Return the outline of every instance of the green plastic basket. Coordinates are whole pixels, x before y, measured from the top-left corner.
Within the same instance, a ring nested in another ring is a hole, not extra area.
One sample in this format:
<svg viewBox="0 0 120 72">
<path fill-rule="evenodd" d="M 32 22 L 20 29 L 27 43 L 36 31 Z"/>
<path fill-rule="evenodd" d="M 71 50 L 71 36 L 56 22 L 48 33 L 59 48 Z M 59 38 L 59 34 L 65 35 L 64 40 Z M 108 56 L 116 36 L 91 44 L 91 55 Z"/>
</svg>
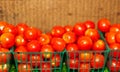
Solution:
<svg viewBox="0 0 120 72">
<path fill-rule="evenodd" d="M 104 72 L 106 64 L 108 57 L 108 55 L 110 51 L 107 45 L 106 46 L 106 50 L 102 51 L 82 51 L 72 52 L 74 53 L 74 57 L 72 54 L 74 61 L 76 58 L 75 59 L 76 55 L 80 54 L 81 53 L 85 53 L 86 52 L 91 54 L 91 53 L 95 56 L 97 54 L 103 55 L 105 59 L 104 61 L 104 65 L 100 68 L 95 68 L 91 67 L 91 64 L 89 64 L 91 61 L 92 60 L 86 61 L 81 61 L 78 57 L 78 63 L 77 61 L 78 65 L 76 64 L 77 65 L 75 69 L 74 67 L 76 66 L 70 67 L 73 65 L 70 65 L 70 56 L 71 58 L 70 54 L 71 56 L 70 52 L 67 52 L 66 50 L 66 57 L 67 55 L 66 59 L 67 57 L 66 61 L 68 69 L 68 71 L 66 72 L 89 72 L 87 71 L 92 72 Z M 80 64 L 86 64 L 86 63 L 89 65 L 85 65 L 89 67 L 86 68 L 81 68 Z M 105 40 L 104 37 L 101 32 L 99 30 L 100 36 L 101 34 L 101 38 L 104 42 Z M 105 43 L 106 43 L 107 42 L 105 42 Z M 93 62 L 93 64 L 94 64 L 94 63 Z"/>
<path fill-rule="evenodd" d="M 24 72 L 22 71 L 27 72 L 61 72 L 62 68 L 63 59 L 64 55 L 64 51 L 62 52 L 57 52 L 49 53 L 35 52 L 23 52 L 25 53 L 21 52 L 17 53 L 18 52 L 14 52 L 14 56 L 16 69 L 16 72 Z M 56 58 L 58 54 L 60 56 L 60 60 L 55 60 L 53 64 L 52 58 L 54 54 L 55 59 Z M 39 61 L 35 61 L 35 59 L 33 62 L 32 56 L 39 56 L 40 58 L 40 60 Z M 43 53 L 45 55 L 50 54 L 50 58 L 49 59 L 43 58 Z M 28 55 L 26 56 L 30 58 L 26 58 L 26 60 L 22 60 L 22 56 L 24 55 L 21 55 L 21 54 Z M 22 69 L 21 66 L 18 65 L 23 64 L 27 66 L 25 69 Z M 20 56 L 19 60 L 18 61 L 18 57 L 15 55 L 20 54 Z M 57 63 L 59 63 L 59 66 L 57 66 Z M 54 67 L 52 66 L 54 63 L 55 66 Z M 43 66 L 46 66 L 44 69 Z"/>
</svg>

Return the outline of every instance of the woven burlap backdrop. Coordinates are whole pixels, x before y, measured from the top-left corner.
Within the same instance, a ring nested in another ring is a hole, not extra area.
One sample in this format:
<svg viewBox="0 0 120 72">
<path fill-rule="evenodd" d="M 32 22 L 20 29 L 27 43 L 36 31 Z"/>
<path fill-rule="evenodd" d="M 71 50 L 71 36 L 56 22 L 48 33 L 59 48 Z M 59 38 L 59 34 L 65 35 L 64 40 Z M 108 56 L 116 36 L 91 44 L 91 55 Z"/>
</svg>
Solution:
<svg viewBox="0 0 120 72">
<path fill-rule="evenodd" d="M 22 22 L 22 23 L 26 23 L 30 26 L 38 27 L 39 28 L 46 32 L 47 31 L 48 31 L 53 27 L 51 26 L 58 25 L 64 25 L 68 24 L 73 25 L 77 22 L 82 22 L 87 20 L 91 20 L 97 23 L 97 21 L 101 18 L 108 18 L 111 22 L 112 23 L 120 23 L 120 0 L 0 0 L 0 20 L 5 21 L 6 21 L 12 24 L 16 24 Z"/>
</svg>

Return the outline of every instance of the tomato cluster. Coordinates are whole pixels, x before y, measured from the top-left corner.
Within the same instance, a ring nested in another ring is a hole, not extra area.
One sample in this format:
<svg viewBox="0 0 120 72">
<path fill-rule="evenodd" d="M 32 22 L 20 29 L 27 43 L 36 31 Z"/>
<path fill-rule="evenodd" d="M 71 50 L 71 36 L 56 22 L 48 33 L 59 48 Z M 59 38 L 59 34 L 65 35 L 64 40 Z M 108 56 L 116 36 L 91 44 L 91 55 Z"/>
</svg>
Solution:
<svg viewBox="0 0 120 72">
<path fill-rule="evenodd" d="M 107 64 L 111 72 L 117 71 L 116 72 L 120 71 L 120 24 L 112 24 L 108 21 L 110 20 L 105 19 L 101 19 L 100 21 L 99 19 L 98 25 L 98 29 L 104 33 L 104 36 L 106 41 L 109 46 L 110 50 L 111 50 L 109 56 L 109 60 Z"/>
</svg>

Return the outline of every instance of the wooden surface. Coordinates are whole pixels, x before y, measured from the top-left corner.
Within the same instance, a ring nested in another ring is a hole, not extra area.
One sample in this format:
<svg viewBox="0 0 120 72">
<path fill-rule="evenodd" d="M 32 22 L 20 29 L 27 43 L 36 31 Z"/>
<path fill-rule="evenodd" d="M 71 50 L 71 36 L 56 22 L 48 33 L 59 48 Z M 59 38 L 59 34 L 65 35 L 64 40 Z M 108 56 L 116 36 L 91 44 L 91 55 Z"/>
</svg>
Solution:
<svg viewBox="0 0 120 72">
<path fill-rule="evenodd" d="M 120 0 L 0 0 L 0 20 L 10 22 L 8 23 L 16 24 L 22 22 L 22 23 L 26 23 L 30 26 L 33 26 L 41 29 L 46 32 L 47 31 L 48 31 L 53 27 L 51 26 L 58 25 L 63 25 L 63 26 L 67 24 L 73 25 L 77 22 L 82 22 L 87 20 L 91 20 L 97 23 L 97 21 L 101 18 L 108 18 L 111 22 L 112 23 L 120 23 Z"/>
</svg>

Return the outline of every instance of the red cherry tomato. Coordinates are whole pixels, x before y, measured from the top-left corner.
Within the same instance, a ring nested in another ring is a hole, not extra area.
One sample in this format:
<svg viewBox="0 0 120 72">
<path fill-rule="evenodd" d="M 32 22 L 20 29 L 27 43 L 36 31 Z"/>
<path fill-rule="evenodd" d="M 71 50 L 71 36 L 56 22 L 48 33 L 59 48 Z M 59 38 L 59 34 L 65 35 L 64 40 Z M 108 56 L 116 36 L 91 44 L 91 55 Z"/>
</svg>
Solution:
<svg viewBox="0 0 120 72">
<path fill-rule="evenodd" d="M 33 27 L 29 27 L 29 29 L 28 27 L 24 33 L 24 36 L 27 41 L 28 39 L 28 41 L 37 39 L 38 35 L 38 31 L 34 28 Z"/>
<path fill-rule="evenodd" d="M 104 41 L 99 39 L 99 40 L 96 41 L 93 45 L 92 50 L 97 50 L 98 51 L 103 50 L 101 51 L 105 50 L 105 45 Z"/>
<path fill-rule="evenodd" d="M 65 29 L 61 26 L 55 26 L 53 27 L 51 32 L 52 36 L 57 37 L 63 37 L 61 36 L 65 33 Z"/>
<path fill-rule="evenodd" d="M 41 72 L 52 72 L 52 70 L 49 62 L 43 62 L 41 66 Z"/>
<path fill-rule="evenodd" d="M 97 41 L 100 37 L 100 35 L 96 29 L 95 29 L 90 28 L 85 31 L 85 36 L 89 36 L 92 40 L 93 42 Z"/>
<path fill-rule="evenodd" d="M 79 65 L 79 59 L 77 58 L 73 58 L 75 59 L 69 59 L 68 64 L 69 68 L 72 69 L 78 69 Z"/>
<path fill-rule="evenodd" d="M 27 24 L 21 23 L 20 23 L 16 25 L 16 28 L 18 33 L 16 34 L 20 35 L 18 34 L 23 35 L 27 28 L 28 28 Z"/>
<path fill-rule="evenodd" d="M 115 37 L 116 33 L 112 32 L 108 32 L 107 34 L 106 32 L 106 37 L 105 38 L 108 44 L 111 44 L 116 43 Z"/>
<path fill-rule="evenodd" d="M 51 43 L 51 44 L 54 50 L 60 52 L 64 50 L 66 45 L 65 41 L 61 38 L 52 38 Z"/>
<path fill-rule="evenodd" d="M 79 72 L 90 72 L 90 69 L 91 67 L 89 63 L 80 63 L 80 67 L 79 70 L 80 68 Z"/>
<path fill-rule="evenodd" d="M 89 20 L 90 21 L 85 21 L 84 23 L 87 28 L 91 28 L 94 29 L 95 27 L 95 23 Z"/>
<path fill-rule="evenodd" d="M 4 28 L 5 27 L 9 24 L 8 23 L 3 21 L 0 21 L 0 30 L 2 31 Z"/>
<path fill-rule="evenodd" d="M 118 43 L 112 43 L 114 44 L 110 44 L 109 46 L 112 51 L 111 51 L 110 55 L 112 55 L 114 57 L 119 57 L 120 59 L 120 44 Z"/>
<path fill-rule="evenodd" d="M 67 51 L 70 58 L 74 58 L 78 57 L 78 46 L 75 44 L 68 44 L 66 48 Z"/>
<path fill-rule="evenodd" d="M 4 64 L 10 61 L 11 55 L 9 50 L 4 48 L 0 48 L 0 64 Z"/>
<path fill-rule="evenodd" d="M 119 27 L 115 26 L 111 26 L 109 32 L 112 32 L 116 33 L 120 31 Z"/>
<path fill-rule="evenodd" d="M 76 23 L 73 28 L 73 32 L 74 31 L 76 35 L 80 36 L 84 35 L 85 32 L 87 28 L 86 27 L 83 23 Z"/>
<path fill-rule="evenodd" d="M 28 60 L 28 54 L 26 54 L 27 50 L 25 46 L 18 46 L 15 50 L 15 55 L 14 53 L 15 59 L 19 60 L 17 61 L 21 63 L 22 61 L 24 64 L 24 61 Z"/>
<path fill-rule="evenodd" d="M 96 69 L 101 68 L 103 68 L 105 60 L 105 57 L 101 54 L 95 54 L 92 59 L 91 62 L 91 64 L 92 68 Z"/>
<path fill-rule="evenodd" d="M 41 34 L 40 37 L 37 38 L 37 39 L 41 45 L 49 44 L 50 42 L 50 37 L 46 34 Z"/>
<path fill-rule="evenodd" d="M 64 26 L 64 28 L 66 32 L 73 31 L 73 27 L 69 25 L 65 25 L 67 26 Z"/>
<path fill-rule="evenodd" d="M 117 43 L 120 43 L 120 32 L 117 32 L 115 36 L 115 39 Z"/>
<path fill-rule="evenodd" d="M 52 57 L 52 54 L 54 51 L 51 45 L 43 45 L 41 49 L 42 54 L 43 58 L 47 58 L 48 59 Z"/>
<path fill-rule="evenodd" d="M 100 19 L 98 22 L 98 29 L 103 32 L 108 32 L 110 28 L 111 25 L 110 24 L 109 20 L 105 19 Z"/>
<path fill-rule="evenodd" d="M 15 36 L 11 33 L 3 33 L 0 38 L 0 40 L 2 47 L 10 49 L 15 43 Z"/>
<path fill-rule="evenodd" d="M 15 38 L 15 45 L 18 46 L 24 46 L 28 43 L 27 42 L 22 35 L 17 35 Z"/>
<path fill-rule="evenodd" d="M 32 72 L 32 68 L 31 68 L 30 64 L 19 64 L 18 67 L 18 72 Z"/>
<path fill-rule="evenodd" d="M 27 43 L 27 50 L 30 52 L 39 52 L 41 49 L 40 43 L 36 40 L 33 40 Z"/>
<path fill-rule="evenodd" d="M 67 32 L 63 34 L 63 38 L 66 43 L 74 43 L 76 41 L 76 37 L 75 33 L 71 32 Z"/>
<path fill-rule="evenodd" d="M 51 62 L 53 67 L 59 67 L 60 65 L 61 60 L 61 56 L 59 54 L 55 54 L 52 58 L 52 61 Z"/>
<path fill-rule="evenodd" d="M 79 55 L 80 62 L 90 62 L 93 57 L 93 54 L 90 52 L 81 52 Z"/>
<path fill-rule="evenodd" d="M 91 50 L 93 43 L 90 37 L 86 36 L 81 36 L 83 37 L 79 37 L 77 43 L 79 50 Z"/>
</svg>

